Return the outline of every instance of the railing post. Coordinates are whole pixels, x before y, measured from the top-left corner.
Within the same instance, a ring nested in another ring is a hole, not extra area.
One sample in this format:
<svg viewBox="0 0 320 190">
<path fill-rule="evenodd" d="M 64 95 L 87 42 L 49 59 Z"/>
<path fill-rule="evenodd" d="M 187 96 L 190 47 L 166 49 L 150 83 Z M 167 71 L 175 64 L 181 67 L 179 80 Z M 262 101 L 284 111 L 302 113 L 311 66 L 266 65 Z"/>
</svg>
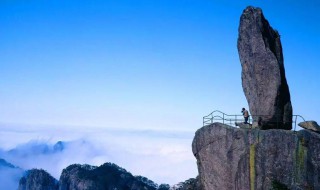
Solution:
<svg viewBox="0 0 320 190">
<path fill-rule="evenodd" d="M 297 118 L 297 114 L 295 117 L 295 126 L 294 131 L 296 131 Z"/>
<path fill-rule="evenodd" d="M 223 114 L 223 125 L 224 123 L 224 112 Z"/>
</svg>

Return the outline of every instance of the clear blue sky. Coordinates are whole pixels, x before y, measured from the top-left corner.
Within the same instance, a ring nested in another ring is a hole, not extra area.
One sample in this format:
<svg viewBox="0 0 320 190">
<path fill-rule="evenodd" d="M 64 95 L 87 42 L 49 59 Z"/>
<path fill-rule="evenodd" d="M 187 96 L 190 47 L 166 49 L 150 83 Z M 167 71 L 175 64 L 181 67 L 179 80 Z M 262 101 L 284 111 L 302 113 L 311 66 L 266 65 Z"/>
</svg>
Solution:
<svg viewBox="0 0 320 190">
<path fill-rule="evenodd" d="M 249 5 L 261 7 L 270 24 L 280 32 L 284 51 L 285 67 L 295 114 L 301 114 L 307 119 L 320 120 L 319 80 L 320 40 L 320 1 L 314 0 L 299 1 L 251 0 L 232 1 L 198 0 L 38 0 L 1 0 L 0 5 L 0 122 L 5 123 L 97 126 L 135 128 L 183 128 L 193 130 L 201 127 L 202 116 L 216 109 L 231 113 L 239 113 L 241 107 L 248 106 L 241 87 L 241 69 L 236 46 L 238 33 L 239 18 L 244 8 Z"/>
</svg>

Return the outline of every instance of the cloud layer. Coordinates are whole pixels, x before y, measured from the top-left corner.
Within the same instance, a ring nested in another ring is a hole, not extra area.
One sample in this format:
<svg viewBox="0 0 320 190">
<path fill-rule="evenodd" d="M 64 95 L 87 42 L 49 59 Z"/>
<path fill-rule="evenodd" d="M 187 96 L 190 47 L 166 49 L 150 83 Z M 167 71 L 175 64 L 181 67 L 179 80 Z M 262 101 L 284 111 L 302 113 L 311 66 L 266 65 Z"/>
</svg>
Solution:
<svg viewBox="0 0 320 190">
<path fill-rule="evenodd" d="M 41 168 L 46 170 L 57 179 L 59 179 L 62 169 L 73 163 L 100 165 L 106 162 L 112 162 L 128 170 L 134 175 L 142 175 L 158 183 L 164 183 L 175 184 L 197 175 L 196 162 L 191 151 L 191 143 L 193 136 L 193 132 L 187 131 L 153 130 L 108 129 L 98 128 L 82 128 L 68 127 L 64 128 L 50 127 L 34 127 L 15 126 L 3 126 L 0 135 L 4 137 L 0 141 L 3 146 L 0 150 L 0 157 L 15 165 L 24 169 Z"/>
</svg>

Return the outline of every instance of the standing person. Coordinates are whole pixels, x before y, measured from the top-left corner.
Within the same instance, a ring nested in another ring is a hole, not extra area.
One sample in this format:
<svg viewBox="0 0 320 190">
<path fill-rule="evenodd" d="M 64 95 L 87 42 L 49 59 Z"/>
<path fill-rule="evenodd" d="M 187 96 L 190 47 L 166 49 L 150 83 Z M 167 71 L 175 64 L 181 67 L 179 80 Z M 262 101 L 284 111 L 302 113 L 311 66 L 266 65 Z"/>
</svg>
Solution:
<svg viewBox="0 0 320 190">
<path fill-rule="evenodd" d="M 248 122 L 249 116 L 249 112 L 244 108 L 242 108 L 242 111 L 241 111 L 244 117 L 244 121 L 245 119 L 244 124 L 250 124 Z"/>
</svg>

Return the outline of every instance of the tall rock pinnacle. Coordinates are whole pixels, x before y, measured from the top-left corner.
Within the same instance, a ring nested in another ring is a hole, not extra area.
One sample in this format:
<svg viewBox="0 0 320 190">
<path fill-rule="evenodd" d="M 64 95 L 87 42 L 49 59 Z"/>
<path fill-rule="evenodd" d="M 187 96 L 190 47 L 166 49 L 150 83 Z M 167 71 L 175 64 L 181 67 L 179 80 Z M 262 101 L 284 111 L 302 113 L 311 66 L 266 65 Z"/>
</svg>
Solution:
<svg viewBox="0 0 320 190">
<path fill-rule="evenodd" d="M 265 19 L 261 9 L 252 7 L 247 7 L 243 12 L 240 19 L 239 33 L 237 46 L 242 67 L 242 84 L 245 95 L 248 102 L 250 111 L 254 121 L 253 125 L 258 126 L 262 129 L 268 129 L 277 128 L 290 130 L 292 127 L 292 108 L 289 89 L 286 79 L 284 65 L 281 42 L 279 33 L 270 26 L 268 21 Z"/>
</svg>

